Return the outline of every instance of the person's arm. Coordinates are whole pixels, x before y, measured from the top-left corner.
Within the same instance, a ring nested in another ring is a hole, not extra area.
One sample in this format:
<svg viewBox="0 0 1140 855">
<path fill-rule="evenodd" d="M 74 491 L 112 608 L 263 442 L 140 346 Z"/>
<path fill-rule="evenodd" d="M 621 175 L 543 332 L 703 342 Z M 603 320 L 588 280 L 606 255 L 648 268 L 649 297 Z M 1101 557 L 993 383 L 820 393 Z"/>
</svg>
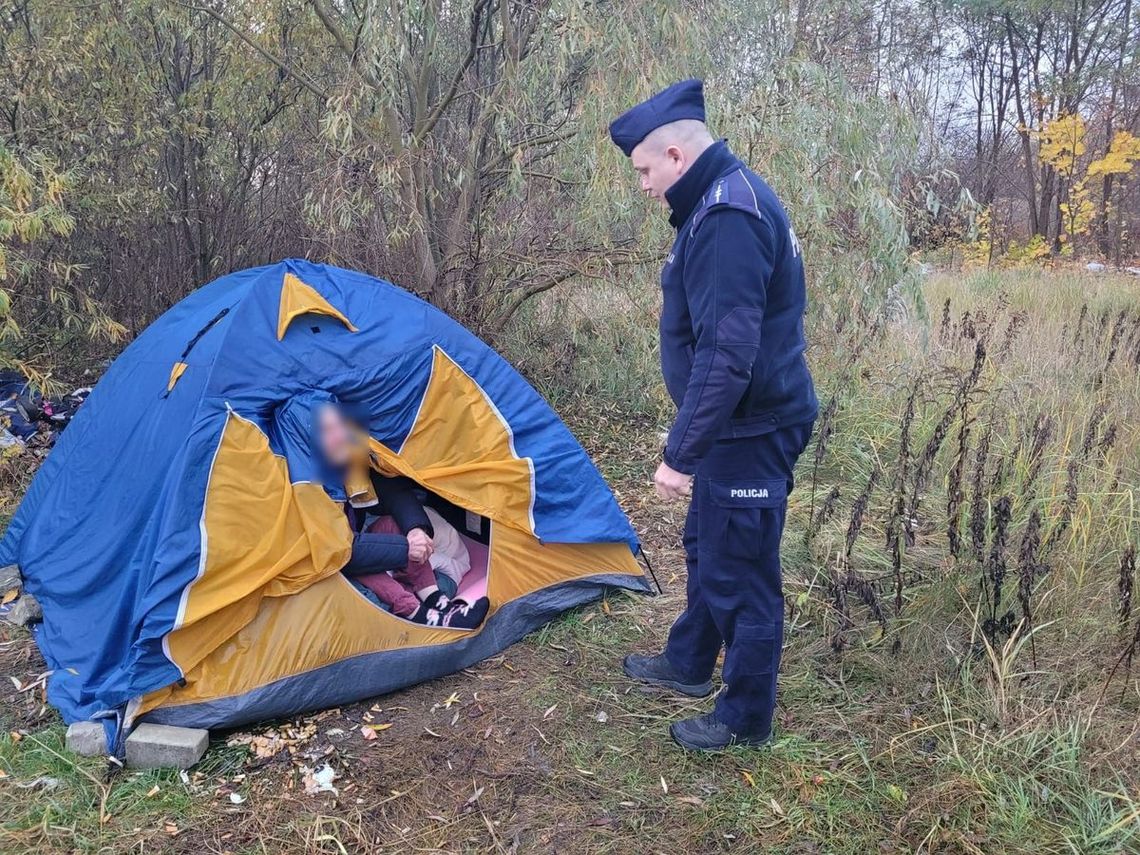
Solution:
<svg viewBox="0 0 1140 855">
<path fill-rule="evenodd" d="M 422 505 L 414 493 L 414 482 L 404 476 L 388 477 L 372 472 L 373 487 L 384 508 L 395 520 L 401 531 L 406 535 L 414 529 L 421 529 L 430 537 L 434 536 L 432 525 Z"/>
<path fill-rule="evenodd" d="M 760 345 L 761 328 L 776 251 L 775 238 L 768 221 L 744 212 L 726 208 L 711 210 L 697 231 L 687 252 L 685 288 L 697 341 L 689 383 L 666 444 L 663 461 L 670 468 L 685 475 L 694 475 L 701 459 L 718 438 L 747 389 Z"/>
<path fill-rule="evenodd" d="M 347 576 L 367 575 L 381 572 L 399 570 L 407 566 L 409 561 L 409 543 L 404 535 L 362 532 L 354 535 L 349 563 L 342 569 Z"/>
</svg>

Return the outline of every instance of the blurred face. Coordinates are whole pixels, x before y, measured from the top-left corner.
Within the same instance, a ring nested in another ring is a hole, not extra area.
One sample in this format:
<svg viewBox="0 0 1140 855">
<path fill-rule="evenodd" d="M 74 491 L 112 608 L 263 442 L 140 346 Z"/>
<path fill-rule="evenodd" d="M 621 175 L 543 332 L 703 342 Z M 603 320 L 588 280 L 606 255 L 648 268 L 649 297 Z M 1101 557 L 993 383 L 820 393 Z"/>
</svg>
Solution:
<svg viewBox="0 0 1140 855">
<path fill-rule="evenodd" d="M 335 466 L 343 466 L 350 462 L 355 444 L 355 436 L 348 422 L 340 411 L 335 406 L 323 406 L 318 414 L 317 421 L 320 448 L 327 461 Z"/>
<path fill-rule="evenodd" d="M 648 138 L 634 148 L 631 154 L 631 162 L 638 174 L 641 188 L 647 197 L 656 200 L 664 209 L 669 207 L 664 193 L 684 174 L 688 166 L 687 160 L 681 148 L 676 145 L 661 146 L 661 142 Z"/>
</svg>

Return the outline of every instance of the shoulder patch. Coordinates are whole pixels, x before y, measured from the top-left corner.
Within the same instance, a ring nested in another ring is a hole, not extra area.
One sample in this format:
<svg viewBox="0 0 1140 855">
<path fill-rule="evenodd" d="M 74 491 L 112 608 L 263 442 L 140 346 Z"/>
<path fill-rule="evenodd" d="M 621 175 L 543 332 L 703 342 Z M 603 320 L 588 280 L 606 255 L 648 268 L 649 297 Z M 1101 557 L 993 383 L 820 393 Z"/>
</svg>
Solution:
<svg viewBox="0 0 1140 855">
<path fill-rule="evenodd" d="M 711 211 L 722 208 L 732 208 L 753 215 L 759 219 L 763 219 L 756 192 L 747 177 L 743 169 L 738 169 L 718 178 L 711 186 L 703 198 L 693 218 L 692 232 L 695 233 L 705 218 Z"/>
</svg>

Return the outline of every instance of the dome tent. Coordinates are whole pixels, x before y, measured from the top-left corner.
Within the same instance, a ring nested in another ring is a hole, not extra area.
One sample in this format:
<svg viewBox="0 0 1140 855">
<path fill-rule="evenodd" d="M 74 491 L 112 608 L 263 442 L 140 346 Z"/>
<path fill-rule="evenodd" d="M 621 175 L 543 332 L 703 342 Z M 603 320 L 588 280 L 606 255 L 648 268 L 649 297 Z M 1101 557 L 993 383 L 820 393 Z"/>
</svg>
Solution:
<svg viewBox="0 0 1140 855">
<path fill-rule="evenodd" d="M 218 728 L 350 702 L 459 670 L 506 647 L 566 609 L 600 597 L 608 586 L 649 591 L 636 560 L 637 536 L 585 452 L 541 397 L 497 354 L 446 315 L 390 283 L 359 273 L 298 259 L 225 276 L 188 296 L 151 325 L 115 361 L 40 469 L 0 543 L 0 564 L 16 563 L 45 614 L 36 639 L 51 669 L 47 695 L 68 722 L 96 718 Z M 348 560 L 352 537 L 337 485 L 323 484 L 306 447 L 275 418 L 285 408 L 311 395 L 331 395 L 364 416 L 373 452 L 385 470 L 417 481 L 430 504 L 461 531 L 473 554 L 467 593 L 488 595 L 492 610 L 481 628 L 471 631 L 415 625 L 374 606 L 339 571 Z"/>
</svg>

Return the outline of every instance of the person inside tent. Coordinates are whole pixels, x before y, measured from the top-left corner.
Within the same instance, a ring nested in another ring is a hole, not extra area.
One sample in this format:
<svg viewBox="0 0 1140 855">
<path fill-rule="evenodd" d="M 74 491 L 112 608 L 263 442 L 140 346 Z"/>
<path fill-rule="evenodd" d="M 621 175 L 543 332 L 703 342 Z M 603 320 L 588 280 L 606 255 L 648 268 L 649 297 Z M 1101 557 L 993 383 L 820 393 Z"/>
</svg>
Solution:
<svg viewBox="0 0 1140 855">
<path fill-rule="evenodd" d="M 370 454 L 364 434 L 335 403 L 326 403 L 317 412 L 317 430 L 320 449 L 326 463 L 343 480 L 347 497 L 346 509 L 354 534 L 351 557 L 342 572 L 360 582 L 396 615 L 424 625 L 468 629 L 478 627 L 486 617 L 490 603 L 485 596 L 470 603 L 454 596 L 456 584 L 470 566 L 470 557 L 458 533 L 438 515 L 421 505 L 408 478 L 383 476 L 369 464 Z M 450 594 L 440 589 L 441 582 L 450 588 Z M 366 526 L 369 516 L 379 517 Z"/>
</svg>

